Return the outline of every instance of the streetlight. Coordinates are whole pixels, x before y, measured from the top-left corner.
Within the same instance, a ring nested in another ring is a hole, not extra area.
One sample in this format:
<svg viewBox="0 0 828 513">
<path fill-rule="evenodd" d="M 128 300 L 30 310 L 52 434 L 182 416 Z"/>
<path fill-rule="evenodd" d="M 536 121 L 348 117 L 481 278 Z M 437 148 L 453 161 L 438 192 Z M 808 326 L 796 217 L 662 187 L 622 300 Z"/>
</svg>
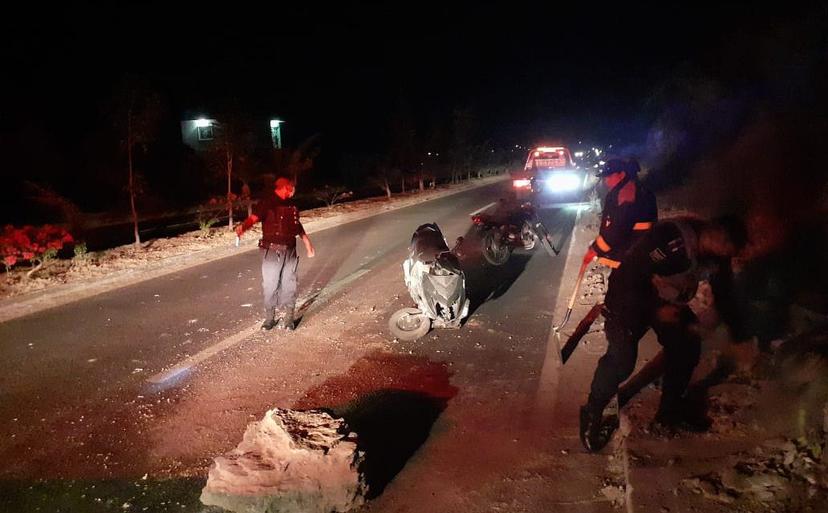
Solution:
<svg viewBox="0 0 828 513">
<path fill-rule="evenodd" d="M 281 149 L 282 147 L 281 124 L 285 122 L 284 121 L 277 119 L 271 119 L 270 122 L 271 139 L 274 148 Z"/>
</svg>

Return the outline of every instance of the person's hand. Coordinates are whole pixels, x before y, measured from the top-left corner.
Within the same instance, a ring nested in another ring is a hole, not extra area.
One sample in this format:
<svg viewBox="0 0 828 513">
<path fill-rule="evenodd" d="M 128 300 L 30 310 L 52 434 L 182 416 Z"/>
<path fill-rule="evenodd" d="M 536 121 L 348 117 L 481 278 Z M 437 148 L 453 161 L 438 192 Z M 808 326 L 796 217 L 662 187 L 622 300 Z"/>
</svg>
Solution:
<svg viewBox="0 0 828 513">
<path fill-rule="evenodd" d="M 587 251 L 583 258 L 582 267 L 584 268 L 588 266 L 595 258 L 597 255 L 594 249 L 590 246 Z"/>
<path fill-rule="evenodd" d="M 315 248 L 311 245 L 307 247 L 307 250 L 308 258 L 313 258 L 315 255 Z"/>
</svg>

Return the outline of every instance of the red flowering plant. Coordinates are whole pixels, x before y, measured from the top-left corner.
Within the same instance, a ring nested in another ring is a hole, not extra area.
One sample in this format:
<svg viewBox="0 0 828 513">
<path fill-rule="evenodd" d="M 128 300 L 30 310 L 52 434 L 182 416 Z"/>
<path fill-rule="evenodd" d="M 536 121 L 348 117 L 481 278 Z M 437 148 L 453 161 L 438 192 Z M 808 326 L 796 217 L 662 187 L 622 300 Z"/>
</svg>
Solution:
<svg viewBox="0 0 828 513">
<path fill-rule="evenodd" d="M 51 225 L 45 225 L 37 227 L 28 225 L 18 228 L 7 224 L 0 235 L 0 257 L 7 273 L 16 265 L 23 262 L 29 262 L 32 267 L 26 274 L 27 278 L 40 269 L 48 262 L 57 256 L 58 252 L 67 244 L 71 244 L 75 241 L 70 234 L 63 228 Z"/>
</svg>

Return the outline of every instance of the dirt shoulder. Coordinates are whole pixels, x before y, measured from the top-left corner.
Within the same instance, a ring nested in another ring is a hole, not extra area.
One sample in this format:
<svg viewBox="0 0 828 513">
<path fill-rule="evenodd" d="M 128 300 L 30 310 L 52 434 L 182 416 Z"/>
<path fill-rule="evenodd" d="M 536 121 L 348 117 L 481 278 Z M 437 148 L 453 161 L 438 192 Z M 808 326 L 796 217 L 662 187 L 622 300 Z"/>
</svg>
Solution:
<svg viewBox="0 0 828 513">
<path fill-rule="evenodd" d="M 0 289 L 0 323 L 10 320 L 191 267 L 237 254 L 241 251 L 255 249 L 259 228 L 254 228 L 252 233 L 240 242 L 240 247 L 235 247 L 235 235 L 224 228 L 215 228 L 208 231 L 192 231 L 176 237 L 150 240 L 139 250 L 127 245 L 88 255 L 84 258 L 52 262 L 49 268 L 30 280 L 22 280 L 22 272 L 11 276 L 4 274 Z M 396 196 L 389 200 L 384 197 L 377 197 L 302 212 L 302 221 L 308 233 L 312 233 L 410 206 L 441 198 L 508 179 L 508 173 L 474 180 L 470 182 Z"/>
</svg>

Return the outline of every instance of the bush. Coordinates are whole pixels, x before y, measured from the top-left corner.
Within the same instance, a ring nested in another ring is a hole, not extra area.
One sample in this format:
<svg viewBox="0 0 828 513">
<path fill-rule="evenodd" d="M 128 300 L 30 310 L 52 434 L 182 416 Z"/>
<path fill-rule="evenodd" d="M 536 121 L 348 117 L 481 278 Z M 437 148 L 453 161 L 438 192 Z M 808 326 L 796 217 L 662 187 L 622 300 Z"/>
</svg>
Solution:
<svg viewBox="0 0 828 513">
<path fill-rule="evenodd" d="M 74 256 L 74 260 L 79 261 L 85 260 L 88 256 L 88 250 L 86 242 L 76 243 L 73 249 Z"/>
<path fill-rule="evenodd" d="M 63 248 L 65 244 L 71 244 L 73 240 L 72 236 L 64 229 L 56 226 L 48 225 L 37 227 L 28 225 L 21 228 L 16 228 L 11 225 L 6 225 L 0 238 L 0 257 L 8 273 L 14 266 L 22 262 L 29 262 L 32 267 L 26 274 L 27 278 L 57 256 L 59 250 Z"/>
<path fill-rule="evenodd" d="M 198 218 L 199 225 L 199 229 L 204 237 L 205 236 L 209 235 L 211 227 L 218 222 L 218 219 L 214 217 L 208 219 L 202 218 Z"/>
<path fill-rule="evenodd" d="M 223 210 L 227 205 L 227 201 L 237 201 L 234 194 L 231 198 L 217 197 L 212 197 L 209 201 L 198 208 L 196 220 L 198 224 L 201 236 L 208 237 L 213 226 L 219 222 L 219 217 Z"/>
<path fill-rule="evenodd" d="M 342 186 L 333 186 L 325 185 L 324 187 L 313 190 L 313 196 L 319 200 L 323 201 L 329 207 L 343 200 L 353 196 L 353 192 L 348 190 Z"/>
</svg>

